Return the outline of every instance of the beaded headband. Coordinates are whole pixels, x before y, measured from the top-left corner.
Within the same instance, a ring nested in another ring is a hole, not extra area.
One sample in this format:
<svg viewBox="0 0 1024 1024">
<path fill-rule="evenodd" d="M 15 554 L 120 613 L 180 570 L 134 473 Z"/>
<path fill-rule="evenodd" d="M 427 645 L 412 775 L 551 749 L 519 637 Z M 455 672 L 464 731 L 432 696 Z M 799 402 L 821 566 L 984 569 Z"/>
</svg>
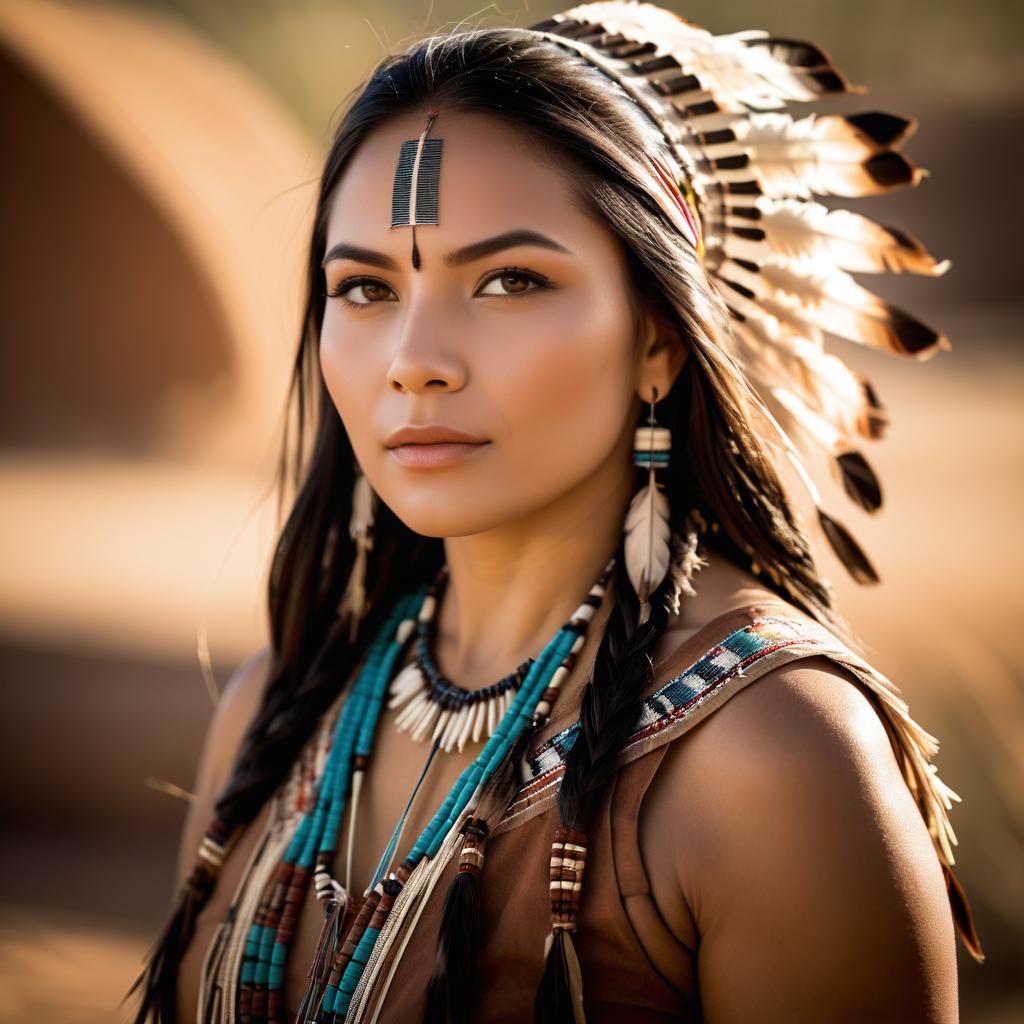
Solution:
<svg viewBox="0 0 1024 1024">
<path fill-rule="evenodd" d="M 877 574 L 851 534 L 822 508 L 820 494 L 800 455 L 827 460 L 829 471 L 859 508 L 875 513 L 882 505 L 881 485 L 858 444 L 883 437 L 889 419 L 871 383 L 823 347 L 826 334 L 919 361 L 951 347 L 947 338 L 858 284 L 851 273 L 907 272 L 938 277 L 950 267 L 949 261 L 937 262 L 913 236 L 846 209 L 828 209 L 813 196 L 852 197 L 879 194 L 918 184 L 925 173 L 896 150 L 917 128 L 913 120 L 881 112 L 793 117 L 784 107 L 863 89 L 850 85 L 824 52 L 812 43 L 750 30 L 717 36 L 665 9 L 629 0 L 606 0 L 574 7 L 530 27 L 532 31 L 577 54 L 606 74 L 656 125 L 664 140 L 667 160 L 650 154 L 650 194 L 698 253 L 710 281 L 729 311 L 731 330 L 723 342 L 754 390 L 762 434 L 779 438 L 778 453 L 787 456 L 814 503 L 826 538 L 858 583 L 878 582 Z"/>
</svg>

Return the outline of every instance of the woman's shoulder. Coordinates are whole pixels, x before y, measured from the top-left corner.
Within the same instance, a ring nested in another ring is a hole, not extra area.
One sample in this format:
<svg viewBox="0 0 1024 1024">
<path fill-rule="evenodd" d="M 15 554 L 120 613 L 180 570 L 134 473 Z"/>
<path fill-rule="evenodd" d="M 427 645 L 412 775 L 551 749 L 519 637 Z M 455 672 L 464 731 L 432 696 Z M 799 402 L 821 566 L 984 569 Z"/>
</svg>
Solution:
<svg viewBox="0 0 1024 1024">
<path fill-rule="evenodd" d="M 749 583 L 720 603 L 705 602 L 705 613 L 689 613 L 681 627 L 665 636 L 648 700 L 647 717 L 660 716 L 651 726 L 658 736 L 652 745 L 638 744 L 637 753 L 674 738 L 685 739 L 657 771 L 671 789 L 674 782 L 688 786 L 693 778 L 719 773 L 723 764 L 728 764 L 727 781 L 716 785 L 721 794 L 743 803 L 745 782 L 793 788 L 809 778 L 821 783 L 857 771 L 863 786 L 905 786 L 877 696 L 877 685 L 868 685 L 864 677 L 869 668 L 841 639 L 801 609 L 768 590 Z M 849 659 L 864 668 L 854 671 Z"/>
<path fill-rule="evenodd" d="M 687 742 L 689 769 L 725 760 L 738 791 L 745 778 L 762 783 L 774 774 L 776 784 L 797 782 L 786 773 L 810 773 L 819 781 L 840 772 L 860 772 L 862 784 L 870 783 L 869 775 L 903 782 L 886 728 L 867 689 L 852 671 L 827 654 L 815 654 L 812 647 L 796 659 L 767 669 L 739 687 L 711 714 L 691 730 Z"/>
<path fill-rule="evenodd" d="M 225 684 L 207 730 L 199 763 L 198 781 L 218 789 L 226 783 L 243 738 L 260 707 L 269 677 L 272 656 L 268 646 L 263 646 L 238 665 Z"/>
<path fill-rule="evenodd" d="M 905 786 L 876 696 L 860 672 L 851 670 L 847 657 L 860 665 L 860 659 L 841 640 L 810 615 L 742 571 L 720 562 L 710 564 L 711 574 L 697 578 L 697 597 L 687 599 L 662 641 L 649 703 L 664 719 L 657 723 L 657 745 L 678 738 L 657 770 L 659 798 L 671 800 L 672 790 L 692 787 L 693 780 L 707 780 L 721 798 L 734 804 L 716 802 L 724 827 L 736 818 L 732 813 L 750 797 L 747 786 L 794 789 L 808 784 L 838 784 L 839 777 L 855 773 L 863 787 Z"/>
<path fill-rule="evenodd" d="M 826 657 L 809 657 L 766 672 L 666 750 L 645 799 L 641 844 L 645 860 L 672 881 L 656 890 L 666 916 L 697 932 L 702 966 L 702 990 L 717 1019 L 748 1019 L 779 1020 L 810 1016 L 819 997 L 851 1014 L 840 1019 L 919 1019 L 935 978 L 950 979 L 955 972 L 953 933 L 945 882 L 926 824 L 904 779 L 880 717 L 843 668 Z M 735 966 L 744 963 L 744 993 L 735 992 Z M 906 1017 L 897 1011 L 903 998 Z"/>
<path fill-rule="evenodd" d="M 955 990 L 928 991 L 930 984 L 955 976 L 955 955 L 946 886 L 927 823 L 904 778 L 890 734 L 890 710 L 843 660 L 801 647 L 801 656 L 736 682 L 719 706 L 665 747 L 645 795 L 639 838 L 645 861 L 663 881 L 652 884 L 660 909 L 679 935 L 695 934 L 700 946 L 702 993 L 717 1018 L 779 1020 L 814 1016 L 814 1006 L 847 1006 L 849 1015 L 830 1019 L 927 1019 L 922 1008 L 929 1000 L 955 1006 Z M 736 989 L 735 967 L 744 963 L 744 985 Z"/>
</svg>

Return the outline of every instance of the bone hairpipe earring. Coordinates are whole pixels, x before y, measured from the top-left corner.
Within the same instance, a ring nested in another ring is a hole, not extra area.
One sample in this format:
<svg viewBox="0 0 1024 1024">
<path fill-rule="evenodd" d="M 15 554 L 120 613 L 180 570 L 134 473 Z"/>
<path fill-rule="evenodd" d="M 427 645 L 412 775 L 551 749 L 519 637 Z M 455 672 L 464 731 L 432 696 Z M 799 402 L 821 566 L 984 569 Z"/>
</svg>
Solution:
<svg viewBox="0 0 1024 1024">
<path fill-rule="evenodd" d="M 439 112 L 435 109 L 428 112 L 426 125 L 418 139 L 403 141 L 394 178 L 392 201 L 392 227 L 412 225 L 412 263 L 417 271 L 421 264 L 415 231 L 417 224 L 438 224 L 439 175 L 443 138 L 427 138 Z"/>
</svg>

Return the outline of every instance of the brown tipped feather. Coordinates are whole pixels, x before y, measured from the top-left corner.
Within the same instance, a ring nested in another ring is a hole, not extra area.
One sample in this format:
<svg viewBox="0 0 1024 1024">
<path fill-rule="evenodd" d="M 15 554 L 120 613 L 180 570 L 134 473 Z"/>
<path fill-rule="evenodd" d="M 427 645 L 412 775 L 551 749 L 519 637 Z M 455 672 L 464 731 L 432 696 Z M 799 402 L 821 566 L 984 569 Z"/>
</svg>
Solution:
<svg viewBox="0 0 1024 1024">
<path fill-rule="evenodd" d="M 951 347 L 948 339 L 912 316 L 886 302 L 859 284 L 843 270 L 820 274 L 813 267 L 804 273 L 781 266 L 763 266 L 759 275 L 769 286 L 774 288 L 778 299 L 788 305 L 798 306 L 802 315 L 811 323 L 834 335 L 898 355 L 927 359 L 939 350 Z"/>
<path fill-rule="evenodd" d="M 824 50 L 814 44 L 804 40 L 770 36 L 750 40 L 747 45 L 767 48 L 775 58 L 793 66 L 809 69 L 817 69 L 831 64 L 831 60 Z"/>
<path fill-rule="evenodd" d="M 916 186 L 924 176 L 923 171 L 900 153 L 889 151 L 878 154 L 864 163 L 864 170 L 880 190 L 889 190 L 906 186 Z"/>
<path fill-rule="evenodd" d="M 872 513 L 878 510 L 882 504 L 881 487 L 876 475 L 863 455 L 855 450 L 851 450 L 838 455 L 836 459 L 840 470 L 845 491 L 851 498 L 867 511 Z"/>
<path fill-rule="evenodd" d="M 875 146 L 894 149 L 901 145 L 914 134 L 917 128 L 917 120 L 878 111 L 847 115 L 843 118 L 865 139 Z"/>
<path fill-rule="evenodd" d="M 946 883 L 952 913 L 955 925 L 966 947 L 976 961 L 982 963 L 986 959 L 974 924 L 973 917 L 967 896 L 951 868 L 943 862 L 942 868 Z"/>
<path fill-rule="evenodd" d="M 818 507 L 817 514 L 824 533 L 834 551 L 857 583 L 864 585 L 879 583 L 880 579 L 864 552 L 846 528 Z"/>
<path fill-rule="evenodd" d="M 888 413 L 880 401 L 873 386 L 866 378 L 859 377 L 865 402 L 863 417 L 858 422 L 858 433 L 872 440 L 880 440 L 887 434 L 890 422 Z"/>
<path fill-rule="evenodd" d="M 878 223 L 860 214 L 843 209 L 831 210 L 817 202 L 761 196 L 752 203 L 727 206 L 725 250 L 733 258 L 743 258 L 758 264 L 781 261 L 790 264 L 811 264 L 821 272 L 830 264 L 839 269 L 861 273 L 907 272 L 938 277 L 950 267 L 949 261 L 938 261 L 910 234 Z"/>
</svg>

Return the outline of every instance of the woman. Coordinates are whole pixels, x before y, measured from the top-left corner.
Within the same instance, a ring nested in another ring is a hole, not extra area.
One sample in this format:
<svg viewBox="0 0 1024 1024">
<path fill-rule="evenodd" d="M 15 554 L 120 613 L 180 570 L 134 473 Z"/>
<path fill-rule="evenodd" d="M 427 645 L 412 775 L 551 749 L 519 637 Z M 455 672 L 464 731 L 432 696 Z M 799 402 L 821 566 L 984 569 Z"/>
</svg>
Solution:
<svg viewBox="0 0 1024 1024">
<path fill-rule="evenodd" d="M 315 399 L 317 431 L 270 575 L 271 642 L 233 675 L 208 734 L 182 845 L 182 897 L 144 977 L 139 1021 L 523 1020 L 956 1021 L 955 926 L 980 960 L 968 906 L 951 871 L 950 797 L 928 763 L 937 743 L 914 723 L 892 685 L 852 651 L 772 459 L 786 454 L 811 492 L 827 537 L 859 581 L 876 578 L 853 538 L 825 512 L 791 438 L 825 445 L 851 497 L 873 512 L 881 491 L 852 439 L 880 435 L 886 417 L 869 385 L 820 348 L 822 329 L 904 354 L 927 355 L 946 341 L 853 285 L 845 270 L 943 270 L 913 239 L 844 212 L 828 221 L 809 193 L 856 194 L 913 182 L 919 172 L 893 150 L 910 126 L 883 114 L 795 123 L 787 115 L 751 113 L 847 88 L 820 50 L 792 41 L 712 36 L 654 7 L 601 2 L 529 29 L 491 29 L 433 37 L 382 63 L 343 118 L 326 162 L 310 252 L 306 321 L 293 381 L 301 431 Z"/>
</svg>

